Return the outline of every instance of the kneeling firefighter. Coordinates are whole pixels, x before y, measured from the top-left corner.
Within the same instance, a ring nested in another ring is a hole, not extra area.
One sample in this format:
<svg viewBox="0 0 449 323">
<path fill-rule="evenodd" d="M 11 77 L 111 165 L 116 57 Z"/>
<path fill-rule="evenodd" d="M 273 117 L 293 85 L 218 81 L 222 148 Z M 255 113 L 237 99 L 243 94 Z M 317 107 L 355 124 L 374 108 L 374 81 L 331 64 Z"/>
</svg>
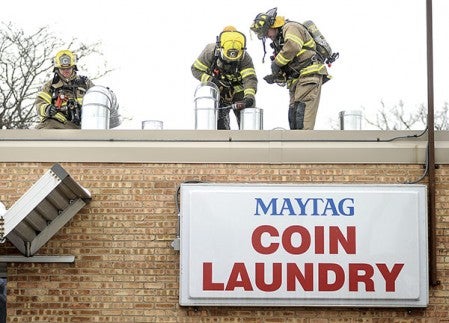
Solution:
<svg viewBox="0 0 449 323">
<path fill-rule="evenodd" d="M 273 8 L 265 13 L 259 13 L 255 18 L 250 28 L 263 43 L 264 50 L 265 52 L 265 41 L 267 37 L 273 42 L 269 45 L 273 48 L 273 53 L 271 65 L 272 74 L 264 77 L 267 83 L 271 84 L 275 83 L 286 86 L 289 90 L 290 99 L 288 117 L 290 129 L 301 130 L 312 130 L 314 127 L 319 104 L 322 84 L 330 78 L 326 69 L 325 62 L 316 51 L 316 44 L 312 36 L 304 25 L 296 22 L 287 20 L 281 16 L 277 16 L 277 8 Z"/>
<path fill-rule="evenodd" d="M 211 82 L 217 85 L 220 92 L 220 98 L 217 125 L 217 129 L 222 130 L 230 130 L 229 109 L 225 107 L 232 106 L 237 122 L 240 128 L 240 112 L 242 109 L 255 106 L 255 96 L 257 89 L 257 78 L 252 60 L 246 49 L 246 38 L 244 34 L 238 31 L 232 26 L 226 26 L 217 38 L 216 43 L 211 43 L 207 45 L 199 56 L 191 66 L 191 70 L 194 77 L 204 83 Z"/>
<path fill-rule="evenodd" d="M 35 127 L 38 129 L 80 129 L 81 119 L 81 109 L 83 97 L 89 88 L 95 85 L 85 76 L 77 75 L 76 55 L 69 50 L 61 50 L 54 57 L 54 78 L 46 83 L 38 94 L 35 103 L 37 113 L 40 118 L 40 123 Z"/>
</svg>

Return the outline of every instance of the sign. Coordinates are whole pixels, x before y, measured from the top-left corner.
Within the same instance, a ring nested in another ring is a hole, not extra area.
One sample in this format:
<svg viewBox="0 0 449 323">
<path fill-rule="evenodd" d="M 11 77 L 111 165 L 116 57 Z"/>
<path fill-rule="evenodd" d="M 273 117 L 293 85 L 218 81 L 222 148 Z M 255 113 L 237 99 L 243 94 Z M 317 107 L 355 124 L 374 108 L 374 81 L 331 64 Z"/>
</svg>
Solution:
<svg viewBox="0 0 449 323">
<path fill-rule="evenodd" d="M 248 184 L 181 184 L 180 236 L 181 240 L 180 305 L 290 306 L 346 306 L 425 307 L 428 303 L 427 222 L 426 185 L 290 185 Z"/>
</svg>

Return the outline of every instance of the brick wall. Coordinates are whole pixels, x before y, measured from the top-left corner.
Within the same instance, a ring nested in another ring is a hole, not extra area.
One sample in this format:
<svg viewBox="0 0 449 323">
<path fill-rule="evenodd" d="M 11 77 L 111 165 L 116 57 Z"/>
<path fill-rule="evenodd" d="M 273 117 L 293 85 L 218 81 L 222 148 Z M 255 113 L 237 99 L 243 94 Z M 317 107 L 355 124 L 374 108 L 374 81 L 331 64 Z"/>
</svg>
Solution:
<svg viewBox="0 0 449 323">
<path fill-rule="evenodd" d="M 427 309 L 384 308 L 264 307 L 180 307 L 178 303 L 179 253 L 170 246 L 176 236 L 177 214 L 175 195 L 180 184 L 190 180 L 218 183 L 401 183 L 418 179 L 424 171 L 421 165 L 311 165 L 209 164 L 131 164 L 61 163 L 65 170 L 79 183 L 91 192 L 92 200 L 37 253 L 41 255 L 75 255 L 75 263 L 8 263 L 8 322 L 265 322 L 426 322 L 449 321 L 449 200 L 449 165 L 442 165 L 436 171 L 437 257 L 439 286 L 430 288 L 430 303 Z M 9 208 L 51 167 L 51 163 L 0 163 L 0 200 Z M 14 246 L 8 242 L 0 245 L 0 254 L 19 254 Z"/>
</svg>

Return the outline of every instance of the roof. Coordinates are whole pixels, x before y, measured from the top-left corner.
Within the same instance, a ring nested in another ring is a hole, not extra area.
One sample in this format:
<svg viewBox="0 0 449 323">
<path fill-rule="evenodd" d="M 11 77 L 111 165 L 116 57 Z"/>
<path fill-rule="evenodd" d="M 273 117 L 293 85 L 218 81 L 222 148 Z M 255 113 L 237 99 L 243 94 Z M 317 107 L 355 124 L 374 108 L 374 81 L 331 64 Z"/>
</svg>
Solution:
<svg viewBox="0 0 449 323">
<path fill-rule="evenodd" d="M 231 130 L 227 131 L 203 130 L 0 130 L 0 162 L 100 162 L 149 163 L 266 163 L 277 164 L 312 163 L 397 163 L 402 164 L 425 163 L 426 159 L 427 136 L 420 131 L 363 131 L 345 130 L 323 131 L 318 130 L 304 131 L 276 130 Z M 449 164 L 449 131 L 435 131 L 435 163 Z"/>
</svg>

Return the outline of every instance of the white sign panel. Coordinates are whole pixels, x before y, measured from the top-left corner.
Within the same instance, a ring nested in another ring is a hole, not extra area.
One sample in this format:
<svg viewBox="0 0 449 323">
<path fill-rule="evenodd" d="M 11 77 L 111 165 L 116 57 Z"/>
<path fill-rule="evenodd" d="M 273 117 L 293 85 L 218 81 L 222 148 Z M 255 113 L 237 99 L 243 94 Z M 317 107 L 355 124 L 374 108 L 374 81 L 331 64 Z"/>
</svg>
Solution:
<svg viewBox="0 0 449 323">
<path fill-rule="evenodd" d="M 422 185 L 293 185 L 247 184 L 181 184 L 181 272 L 180 305 L 294 306 L 370 306 L 393 307 L 425 307 L 428 303 L 427 220 L 426 187 Z"/>
</svg>

